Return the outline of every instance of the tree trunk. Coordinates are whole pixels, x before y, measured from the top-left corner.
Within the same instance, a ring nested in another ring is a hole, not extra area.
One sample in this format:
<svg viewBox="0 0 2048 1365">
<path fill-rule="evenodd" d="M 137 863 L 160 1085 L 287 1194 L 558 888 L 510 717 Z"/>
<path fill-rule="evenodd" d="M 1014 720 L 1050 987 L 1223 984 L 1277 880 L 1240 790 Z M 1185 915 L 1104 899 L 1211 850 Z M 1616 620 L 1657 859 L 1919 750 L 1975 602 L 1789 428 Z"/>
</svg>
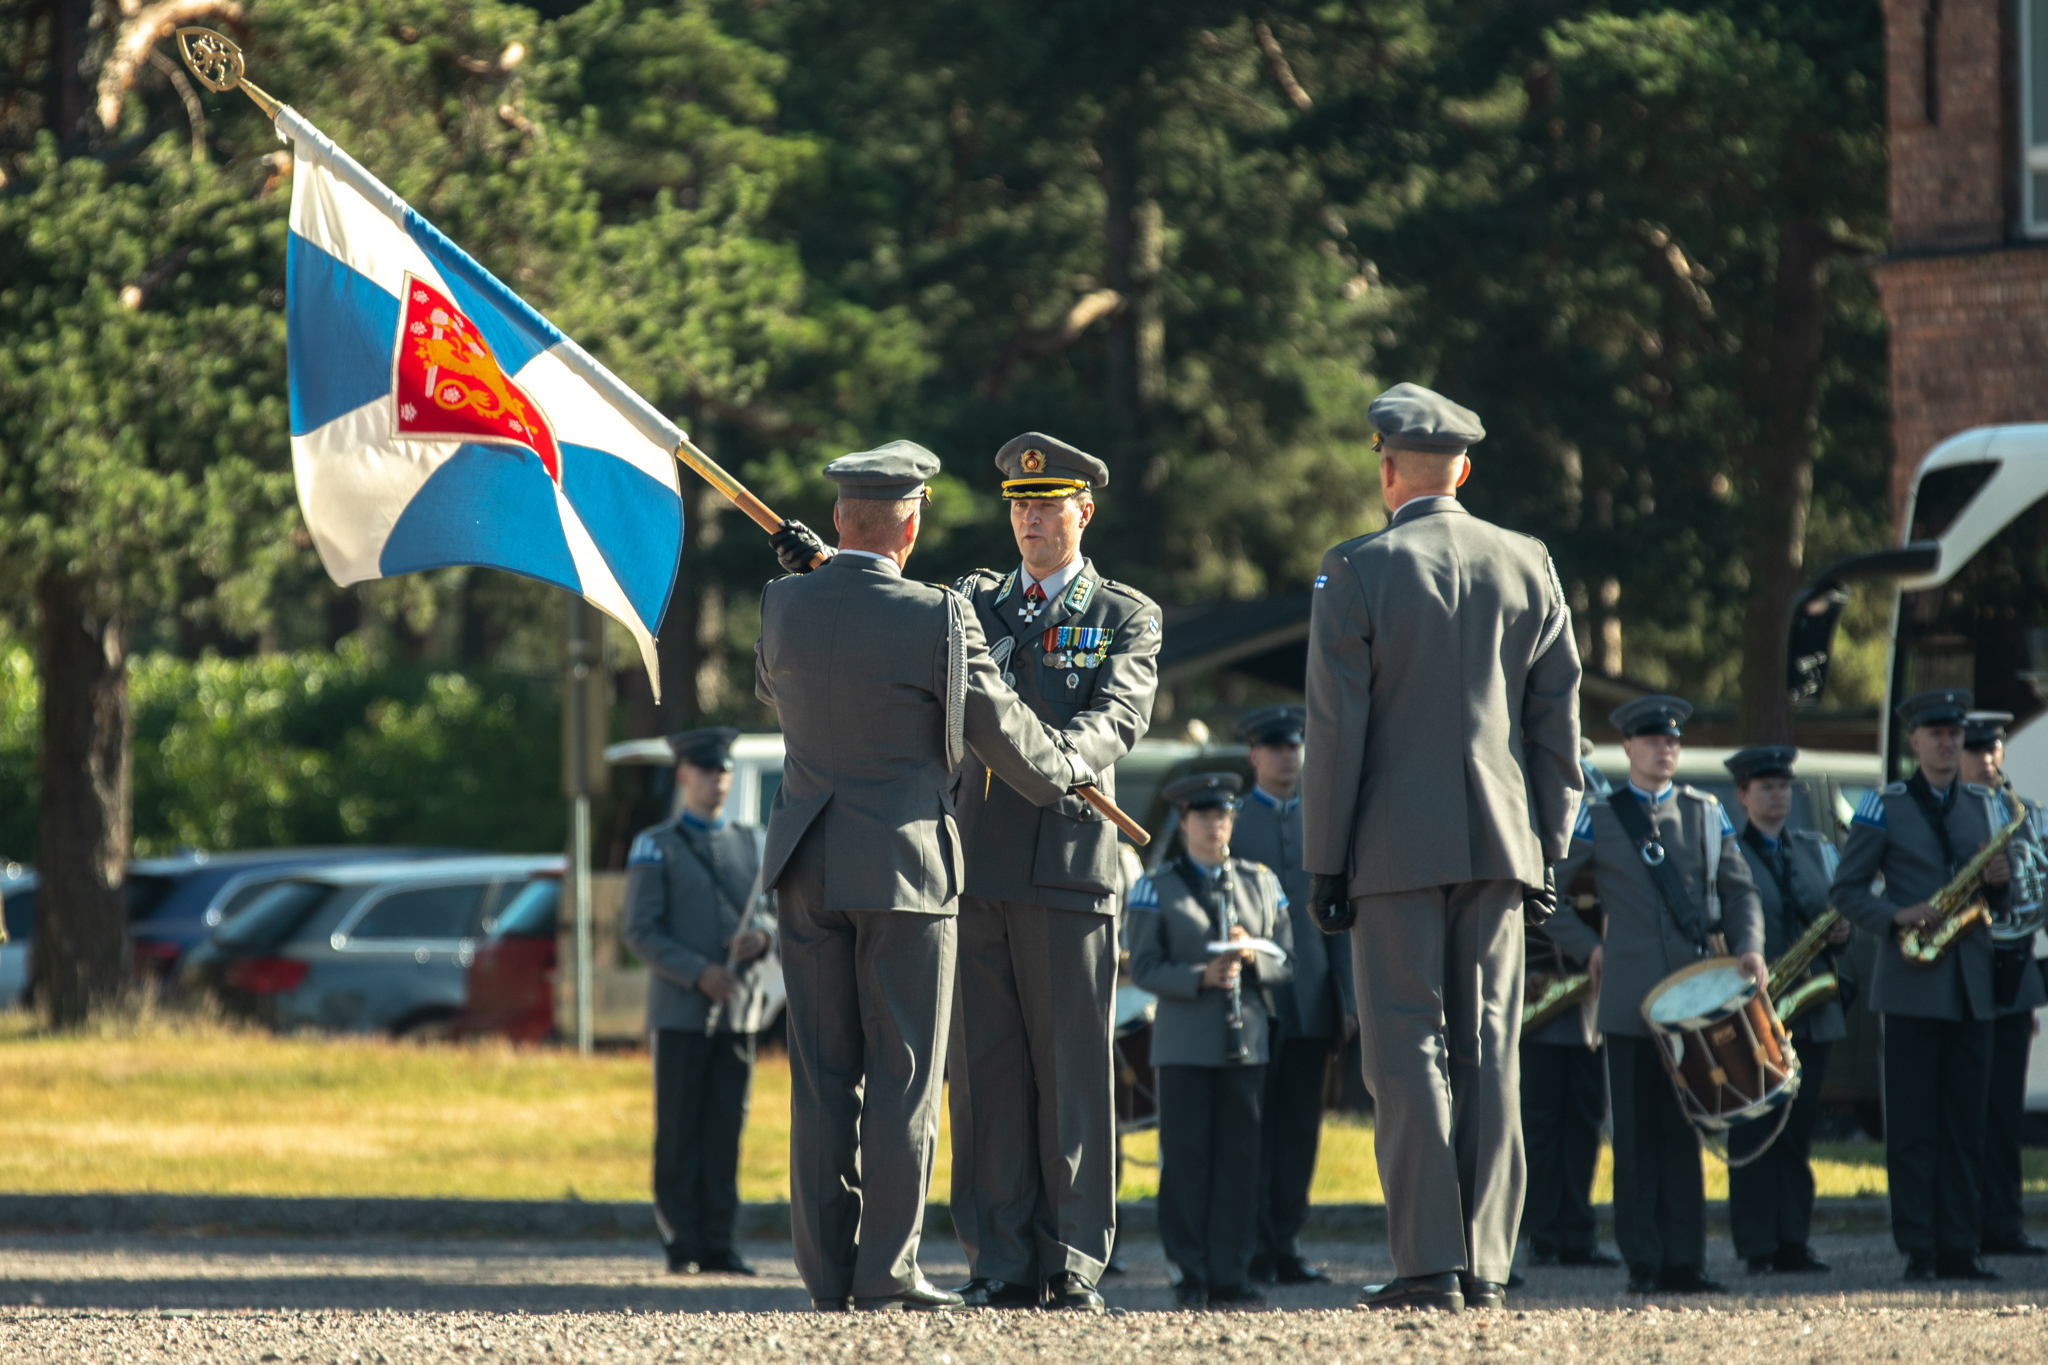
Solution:
<svg viewBox="0 0 2048 1365">
<path fill-rule="evenodd" d="M 1162 519 L 1156 479 L 1149 467 L 1150 414 L 1164 390 L 1164 328 L 1153 284 L 1160 268 L 1162 224 L 1158 206 L 1144 197 L 1139 149 L 1140 120 L 1127 110 L 1111 118 L 1096 142 L 1105 199 L 1103 283 L 1122 297 L 1126 304 L 1109 318 L 1105 375 L 1105 405 L 1122 467 L 1113 480 L 1117 506 L 1117 534 L 1131 550 L 1133 562 L 1159 565 L 1162 548 L 1158 532 Z"/>
<path fill-rule="evenodd" d="M 1752 577 L 1744 624 L 1742 731 L 1746 744 L 1792 742 L 1792 714 L 1786 678 L 1788 628 L 1792 603 L 1801 584 L 1804 543 L 1812 495 L 1812 440 L 1827 313 L 1820 268 L 1836 248 L 1824 224 L 1800 218 L 1780 230 L 1774 289 L 1774 326 L 1753 350 L 1750 379 L 1758 421 L 1758 441 L 1742 455 L 1753 475 L 1754 500 L 1748 511 L 1747 559 Z"/>
<path fill-rule="evenodd" d="M 42 683 L 38 871 L 33 963 L 33 992 L 55 1027 L 74 1027 L 122 995 L 129 977 L 127 921 L 123 888 L 131 839 L 130 782 L 132 729 L 127 686 L 124 622 L 90 617 L 81 583 L 52 567 L 37 580 L 39 676 Z"/>
</svg>

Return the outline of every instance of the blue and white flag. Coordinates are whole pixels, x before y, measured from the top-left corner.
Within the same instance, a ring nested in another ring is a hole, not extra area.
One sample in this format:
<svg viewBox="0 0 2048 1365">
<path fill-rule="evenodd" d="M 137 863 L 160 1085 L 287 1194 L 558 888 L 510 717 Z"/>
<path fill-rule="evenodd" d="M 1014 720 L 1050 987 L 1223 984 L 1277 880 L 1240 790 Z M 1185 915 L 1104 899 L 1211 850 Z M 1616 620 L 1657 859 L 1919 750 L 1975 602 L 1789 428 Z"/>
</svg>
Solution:
<svg viewBox="0 0 2048 1365">
<path fill-rule="evenodd" d="M 300 504 L 324 566 L 339 585 L 460 564 L 508 570 L 574 591 L 625 625 L 637 641 L 658 698 L 660 685 L 654 641 L 671 595 L 684 526 L 674 453 L 684 434 L 288 106 L 274 120 L 296 152 L 288 250 L 288 364 L 293 461 Z"/>
</svg>

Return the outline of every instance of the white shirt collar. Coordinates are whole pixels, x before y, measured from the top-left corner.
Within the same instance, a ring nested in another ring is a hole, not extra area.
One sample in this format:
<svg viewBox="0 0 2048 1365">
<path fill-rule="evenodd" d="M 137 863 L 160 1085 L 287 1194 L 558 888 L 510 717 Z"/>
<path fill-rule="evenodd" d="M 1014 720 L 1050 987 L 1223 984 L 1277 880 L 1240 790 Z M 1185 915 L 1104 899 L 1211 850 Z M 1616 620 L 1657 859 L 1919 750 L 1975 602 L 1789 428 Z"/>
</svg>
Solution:
<svg viewBox="0 0 2048 1365">
<path fill-rule="evenodd" d="M 1020 588 L 1027 588 L 1032 582 L 1037 582 L 1044 593 L 1048 602 L 1057 598 L 1073 581 L 1081 570 L 1083 558 L 1078 551 L 1068 564 L 1042 580 L 1033 579 L 1028 569 L 1020 564 Z"/>
<path fill-rule="evenodd" d="M 884 563 L 890 570 L 900 573 L 902 569 L 888 556 L 874 552 L 841 548 L 837 553 L 843 555 L 850 555 L 868 558 Z"/>
</svg>

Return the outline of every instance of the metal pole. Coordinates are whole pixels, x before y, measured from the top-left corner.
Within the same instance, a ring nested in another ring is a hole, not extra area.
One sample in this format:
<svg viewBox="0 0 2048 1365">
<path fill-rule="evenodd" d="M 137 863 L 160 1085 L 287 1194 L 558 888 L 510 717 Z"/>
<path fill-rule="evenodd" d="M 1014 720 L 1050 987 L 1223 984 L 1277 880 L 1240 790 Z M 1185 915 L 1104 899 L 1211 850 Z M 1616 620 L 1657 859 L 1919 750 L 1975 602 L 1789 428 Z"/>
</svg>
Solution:
<svg viewBox="0 0 2048 1365">
<path fill-rule="evenodd" d="M 590 800 L 587 795 L 578 795 L 572 802 L 572 853 L 575 903 L 576 993 L 576 1022 L 578 1054 L 589 1056 L 593 1050 L 593 999 L 591 896 Z"/>
<path fill-rule="evenodd" d="M 563 773 L 565 794 L 571 799 L 570 874 L 574 906 L 574 968 L 577 1051 L 586 1056 L 593 1052 L 594 1008 L 590 809 L 594 765 L 601 763 L 603 709 L 601 698 L 602 625 L 595 611 L 579 596 L 571 594 L 566 600 Z"/>
</svg>

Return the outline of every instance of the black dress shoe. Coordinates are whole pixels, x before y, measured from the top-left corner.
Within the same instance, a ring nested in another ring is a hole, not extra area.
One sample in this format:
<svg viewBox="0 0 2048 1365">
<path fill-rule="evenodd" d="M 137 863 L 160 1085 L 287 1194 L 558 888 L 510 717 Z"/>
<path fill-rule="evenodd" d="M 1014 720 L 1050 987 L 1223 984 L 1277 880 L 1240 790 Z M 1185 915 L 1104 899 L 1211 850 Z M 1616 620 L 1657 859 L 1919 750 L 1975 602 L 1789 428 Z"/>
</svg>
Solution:
<svg viewBox="0 0 2048 1365">
<path fill-rule="evenodd" d="M 1695 1293 L 1726 1293 L 1726 1287 L 1721 1283 L 1709 1277 L 1698 1267 L 1667 1267 L 1657 1276 L 1657 1288 L 1660 1292 L 1688 1294 Z"/>
<path fill-rule="evenodd" d="M 895 1295 L 876 1297 L 857 1297 L 852 1301 L 856 1311 L 940 1311 L 963 1307 L 963 1300 L 960 1294 L 938 1288 L 920 1276 L 915 1285 Z"/>
<path fill-rule="evenodd" d="M 1049 1310 L 1067 1310 L 1100 1313 L 1107 1311 L 1104 1301 L 1095 1288 L 1073 1272 L 1063 1272 L 1053 1276 L 1047 1281 L 1041 1306 Z"/>
<path fill-rule="evenodd" d="M 1748 1273 L 1752 1275 L 1760 1275 L 1773 1273 L 1776 1269 L 1774 1257 L 1770 1256 L 1752 1256 L 1745 1259 L 1745 1264 Z"/>
<path fill-rule="evenodd" d="M 1397 1278 L 1384 1284 L 1367 1286 L 1361 1295 L 1360 1306 L 1367 1309 L 1413 1309 L 1458 1312 L 1465 1306 L 1458 1273 L 1453 1271 L 1432 1275 Z"/>
<path fill-rule="evenodd" d="M 1212 1288 L 1207 1295 L 1208 1306 L 1213 1309 L 1241 1310 L 1263 1308 L 1267 1301 L 1265 1296 L 1259 1289 L 1246 1285 Z"/>
<path fill-rule="evenodd" d="M 1945 1280 L 1994 1281 L 2003 1278 L 1998 1272 L 1991 1269 L 1975 1256 L 1964 1254 L 1941 1254 L 1936 1257 L 1935 1278 Z"/>
<path fill-rule="evenodd" d="M 1908 1282 L 1933 1282 L 1937 1277 L 1935 1256 L 1924 1253 L 1911 1253 L 1903 1277 Z"/>
<path fill-rule="evenodd" d="M 815 1298 L 811 1300 L 811 1304 L 813 1312 L 829 1312 L 834 1313 L 850 1311 L 852 1306 L 851 1298 Z"/>
<path fill-rule="evenodd" d="M 1620 1258 L 1597 1248 L 1583 1252 L 1565 1252 L 1558 1255 L 1556 1263 L 1563 1266 L 1580 1267 L 1597 1267 L 1604 1268 L 1619 1267 L 1622 1263 Z"/>
<path fill-rule="evenodd" d="M 1657 1292 L 1659 1285 L 1656 1271 L 1640 1268 L 1632 1269 L 1626 1292 L 1645 1295 Z"/>
<path fill-rule="evenodd" d="M 1474 1279 L 1461 1273 L 1458 1278 L 1464 1307 L 1470 1310 L 1505 1308 L 1506 1295 L 1504 1286 L 1500 1283 Z"/>
<path fill-rule="evenodd" d="M 1830 1271 L 1831 1267 L 1813 1253 L 1809 1247 L 1803 1244 L 1781 1245 L 1772 1259 L 1772 1269 L 1779 1273 L 1818 1273 Z"/>
<path fill-rule="evenodd" d="M 963 1306 L 972 1308 L 1017 1309 L 1031 1309 L 1038 1306 L 1040 1295 L 1036 1286 L 1009 1282 L 989 1277 L 976 1277 L 958 1289 Z"/>
<path fill-rule="evenodd" d="M 1321 1284 L 1330 1282 L 1330 1276 L 1320 1268 L 1310 1264 L 1298 1255 L 1277 1258 L 1273 1265 L 1273 1279 L 1283 1285 Z"/>
<path fill-rule="evenodd" d="M 698 1264 L 700 1270 L 706 1273 L 716 1273 L 746 1276 L 754 1276 L 757 1272 L 734 1251 L 727 1250 L 710 1253 L 701 1258 Z"/>
<path fill-rule="evenodd" d="M 1247 1267 L 1247 1278 L 1250 1283 L 1269 1284 L 1276 1282 L 1276 1264 L 1274 1258 L 1263 1254 L 1255 1254 Z"/>
<path fill-rule="evenodd" d="M 1981 1249 L 1982 1255 L 2021 1256 L 2035 1257 L 2048 1255 L 2048 1247 L 2034 1240 L 2024 1231 L 2010 1238 L 1985 1239 Z"/>
<path fill-rule="evenodd" d="M 1180 1309 L 1194 1311 L 1206 1310 L 1209 1302 L 1207 1287 L 1202 1281 L 1189 1277 L 1184 1277 L 1174 1288 L 1175 1305 Z"/>
</svg>

